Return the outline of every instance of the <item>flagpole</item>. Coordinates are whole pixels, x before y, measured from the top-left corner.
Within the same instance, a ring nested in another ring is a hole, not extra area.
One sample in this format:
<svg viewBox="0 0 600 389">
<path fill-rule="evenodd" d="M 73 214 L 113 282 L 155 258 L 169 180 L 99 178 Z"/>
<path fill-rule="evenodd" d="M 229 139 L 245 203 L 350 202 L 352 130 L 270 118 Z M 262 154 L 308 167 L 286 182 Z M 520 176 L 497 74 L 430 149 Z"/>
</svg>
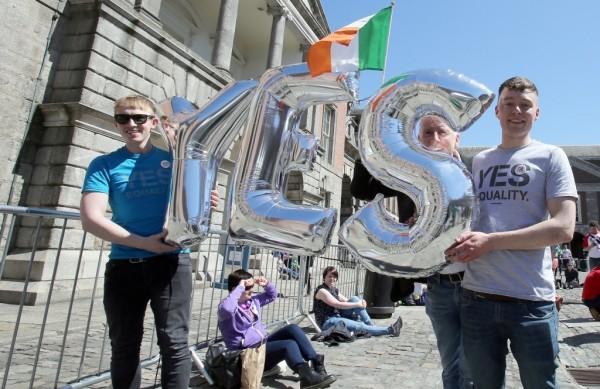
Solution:
<svg viewBox="0 0 600 389">
<path fill-rule="evenodd" d="M 391 10 L 389 26 L 388 32 L 387 43 L 386 51 L 385 56 L 384 65 L 382 73 L 382 85 L 386 80 L 385 78 L 386 74 L 387 60 L 388 56 L 390 43 L 390 39 L 392 24 L 394 10 L 395 8 L 396 0 L 391 0 Z"/>
</svg>

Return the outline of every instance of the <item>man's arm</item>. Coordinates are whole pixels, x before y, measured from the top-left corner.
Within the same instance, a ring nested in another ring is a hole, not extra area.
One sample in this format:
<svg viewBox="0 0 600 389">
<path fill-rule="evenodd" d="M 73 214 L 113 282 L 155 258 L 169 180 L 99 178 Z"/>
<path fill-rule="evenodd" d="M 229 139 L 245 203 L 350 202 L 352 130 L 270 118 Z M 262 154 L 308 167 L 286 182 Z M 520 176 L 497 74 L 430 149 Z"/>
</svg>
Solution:
<svg viewBox="0 0 600 389">
<path fill-rule="evenodd" d="M 84 192 L 82 196 L 80 208 L 81 219 L 82 225 L 84 230 L 104 240 L 127 246 L 145 250 L 159 254 L 174 251 L 176 247 L 165 243 L 162 239 L 166 236 L 166 231 L 153 235 L 147 237 L 143 237 L 129 232 L 122 227 L 105 217 L 108 201 L 108 194 L 99 192 Z"/>
<path fill-rule="evenodd" d="M 452 261 L 467 262 L 472 261 L 493 250 L 526 250 L 543 248 L 553 244 L 571 240 L 574 232 L 576 211 L 575 199 L 571 197 L 560 197 L 548 200 L 549 219 L 525 228 L 511 231 L 490 233 L 474 232 L 468 232 L 464 233 L 456 239 L 457 244 L 446 250 L 445 253 Z"/>
</svg>

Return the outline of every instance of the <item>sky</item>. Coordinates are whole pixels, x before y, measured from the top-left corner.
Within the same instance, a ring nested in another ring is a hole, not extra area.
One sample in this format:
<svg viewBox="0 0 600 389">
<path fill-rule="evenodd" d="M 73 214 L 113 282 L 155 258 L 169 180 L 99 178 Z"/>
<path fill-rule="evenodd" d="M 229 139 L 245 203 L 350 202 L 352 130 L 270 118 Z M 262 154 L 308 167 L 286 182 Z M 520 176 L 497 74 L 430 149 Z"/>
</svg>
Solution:
<svg viewBox="0 0 600 389">
<path fill-rule="evenodd" d="M 413 70 L 424 69 L 452 69 L 484 84 L 496 94 L 499 85 L 506 79 L 516 75 L 526 76 L 537 85 L 540 96 L 540 116 L 533 129 L 532 138 L 547 143 L 561 145 L 577 145 L 600 144 L 600 122 L 597 118 L 600 113 L 600 1 L 596 0 L 397 0 L 393 14 L 385 79 Z M 331 32 L 390 5 L 391 1 L 375 0 L 321 0 Z M 461 146 L 492 146 L 500 143 L 500 128 L 494 113 L 495 101 L 482 117 L 461 135 Z M 382 82 L 382 71 L 362 71 L 360 77 L 360 99 L 366 98 L 376 92 Z"/>
</svg>

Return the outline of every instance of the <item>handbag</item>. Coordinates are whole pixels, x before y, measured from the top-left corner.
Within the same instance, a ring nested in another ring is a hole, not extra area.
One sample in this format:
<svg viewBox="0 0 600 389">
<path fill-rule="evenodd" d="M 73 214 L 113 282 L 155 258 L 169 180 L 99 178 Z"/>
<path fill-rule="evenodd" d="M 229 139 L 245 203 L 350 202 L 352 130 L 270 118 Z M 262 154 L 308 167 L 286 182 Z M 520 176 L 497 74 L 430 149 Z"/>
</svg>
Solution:
<svg viewBox="0 0 600 389">
<path fill-rule="evenodd" d="M 214 381 L 217 387 L 227 389 L 236 389 L 241 387 L 241 383 L 242 363 L 241 354 L 244 350 L 228 350 L 223 343 L 216 343 L 208 346 L 205 363 L 206 363 L 206 368 L 209 374 Z"/>
</svg>

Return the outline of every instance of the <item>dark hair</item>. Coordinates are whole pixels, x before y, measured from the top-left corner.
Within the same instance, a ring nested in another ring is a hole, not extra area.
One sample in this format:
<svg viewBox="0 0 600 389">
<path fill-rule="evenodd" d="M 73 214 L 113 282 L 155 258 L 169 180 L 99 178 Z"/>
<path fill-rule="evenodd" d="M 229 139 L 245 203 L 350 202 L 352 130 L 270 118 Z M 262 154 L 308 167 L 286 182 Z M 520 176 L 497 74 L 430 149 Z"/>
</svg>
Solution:
<svg viewBox="0 0 600 389">
<path fill-rule="evenodd" d="M 594 220 L 593 220 L 589 222 L 589 227 L 598 227 L 598 222 Z"/>
<path fill-rule="evenodd" d="M 539 95 L 538 90 L 535 84 L 531 81 L 524 77 L 516 76 L 508 79 L 501 84 L 499 88 L 498 97 L 499 97 L 504 89 L 515 90 L 522 92 L 533 92 L 537 95 Z"/>
<path fill-rule="evenodd" d="M 337 279 L 338 277 L 338 273 L 335 267 L 333 266 L 327 266 L 323 271 L 323 278 L 324 280 L 328 273 L 333 273 L 333 274 Z"/>
<path fill-rule="evenodd" d="M 239 283 L 243 280 L 249 279 L 253 278 L 252 274 L 242 269 L 238 269 L 231 273 L 228 277 L 228 291 L 230 292 L 239 285 Z"/>
</svg>

